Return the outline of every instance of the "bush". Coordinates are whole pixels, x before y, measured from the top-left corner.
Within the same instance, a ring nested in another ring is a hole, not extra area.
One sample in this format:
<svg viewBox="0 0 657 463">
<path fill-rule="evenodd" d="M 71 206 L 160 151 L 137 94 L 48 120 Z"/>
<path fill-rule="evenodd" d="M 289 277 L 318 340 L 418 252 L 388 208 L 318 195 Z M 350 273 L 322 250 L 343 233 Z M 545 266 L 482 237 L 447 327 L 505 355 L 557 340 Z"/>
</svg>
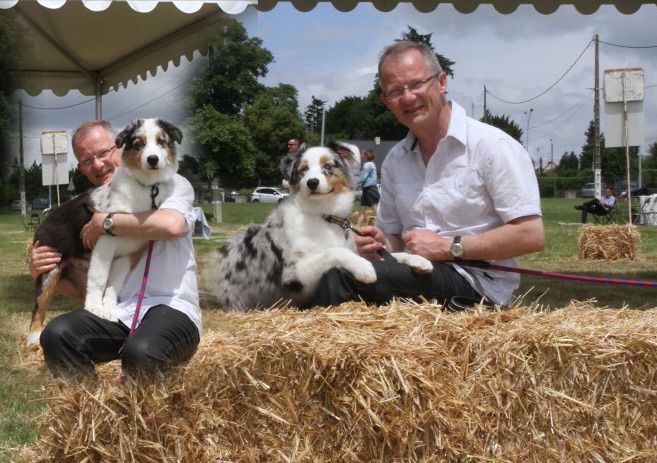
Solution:
<svg viewBox="0 0 657 463">
<path fill-rule="evenodd" d="M 580 177 L 564 177 L 549 176 L 545 177 L 538 177 L 540 193 L 541 197 L 563 197 L 565 192 L 569 190 L 577 191 L 579 192 L 583 183 L 586 183 L 584 178 Z"/>
</svg>

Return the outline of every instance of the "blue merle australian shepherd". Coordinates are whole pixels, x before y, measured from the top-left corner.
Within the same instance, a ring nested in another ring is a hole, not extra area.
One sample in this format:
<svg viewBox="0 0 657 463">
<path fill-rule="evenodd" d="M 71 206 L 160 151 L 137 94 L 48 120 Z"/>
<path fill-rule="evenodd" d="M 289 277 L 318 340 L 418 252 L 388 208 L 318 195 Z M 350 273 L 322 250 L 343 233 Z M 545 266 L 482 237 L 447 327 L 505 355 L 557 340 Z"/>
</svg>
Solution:
<svg viewBox="0 0 657 463">
<path fill-rule="evenodd" d="M 352 232 L 328 221 L 332 218 L 346 218 L 351 214 L 354 200 L 354 181 L 348 164 L 336 151 L 344 147 L 331 144 L 327 147 L 302 148 L 295 154 L 288 154 L 280 164 L 285 179 L 289 182 L 292 193 L 268 217 L 263 224 L 252 225 L 223 248 L 212 254 L 206 263 L 208 268 L 207 282 L 222 309 L 240 309 L 267 308 L 280 301 L 291 301 L 294 305 L 303 306 L 310 301 L 323 274 L 333 267 L 341 268 L 349 272 L 360 282 L 371 283 L 376 282 L 376 274 L 372 263 L 356 253 Z M 420 272 L 429 273 L 432 269 L 431 262 L 420 256 L 395 252 L 394 258 Z"/>
</svg>

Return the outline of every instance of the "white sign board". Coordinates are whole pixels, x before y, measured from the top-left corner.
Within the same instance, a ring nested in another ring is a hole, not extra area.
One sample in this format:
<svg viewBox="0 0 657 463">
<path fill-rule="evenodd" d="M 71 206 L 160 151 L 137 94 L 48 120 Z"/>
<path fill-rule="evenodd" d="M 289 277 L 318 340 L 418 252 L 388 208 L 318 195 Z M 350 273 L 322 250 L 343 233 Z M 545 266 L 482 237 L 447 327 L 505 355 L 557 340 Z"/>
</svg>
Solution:
<svg viewBox="0 0 657 463">
<path fill-rule="evenodd" d="M 609 148 L 625 146 L 624 133 L 623 108 L 623 104 L 614 103 L 610 104 L 605 103 L 605 127 L 604 131 L 605 143 L 605 147 Z M 645 144 L 645 118 L 643 106 L 643 101 L 627 102 L 627 112 L 628 122 L 627 126 L 628 136 L 628 146 L 639 146 Z"/>
<path fill-rule="evenodd" d="M 642 68 L 627 68 L 625 69 L 609 69 L 604 71 L 604 91 L 606 103 L 622 103 L 626 101 L 642 101 L 644 98 L 644 76 Z"/>
<path fill-rule="evenodd" d="M 639 146 L 645 144 L 645 120 L 643 107 L 644 89 L 644 74 L 642 68 L 626 68 L 624 69 L 609 69 L 604 71 L 605 121 L 605 146 L 609 148 L 616 147 L 622 147 L 626 146 L 625 132 L 627 126 L 627 146 Z M 623 118 L 626 110 L 627 124 Z"/>
<path fill-rule="evenodd" d="M 42 169 L 42 182 L 44 186 L 65 184 L 69 184 L 69 168 L 67 155 L 68 149 L 68 134 L 64 131 L 48 131 L 41 133 Z"/>
</svg>

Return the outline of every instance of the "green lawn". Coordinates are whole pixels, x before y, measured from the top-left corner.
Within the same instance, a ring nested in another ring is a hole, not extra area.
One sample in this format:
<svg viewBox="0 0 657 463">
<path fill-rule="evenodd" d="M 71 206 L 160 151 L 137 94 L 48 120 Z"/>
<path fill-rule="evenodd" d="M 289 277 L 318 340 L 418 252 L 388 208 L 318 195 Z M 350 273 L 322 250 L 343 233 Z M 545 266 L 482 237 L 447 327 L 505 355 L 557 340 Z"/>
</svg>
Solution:
<svg viewBox="0 0 657 463">
<path fill-rule="evenodd" d="M 43 407 L 42 389 L 44 382 L 42 374 L 35 369 L 21 366 L 21 343 L 27 329 L 32 306 L 33 286 L 25 261 L 25 244 L 32 234 L 25 231 L 17 212 L 0 211 L 0 250 L 2 259 L 0 269 L 0 364 L 0 463 L 14 461 L 19 448 L 34 441 L 38 435 L 34 421 Z M 598 261 L 581 261 L 577 259 L 577 246 L 578 226 L 579 212 L 572 208 L 581 200 L 545 199 L 543 205 L 547 242 L 546 248 L 543 252 L 522 258 L 521 266 L 528 268 L 564 272 L 574 272 L 600 276 L 650 280 L 657 280 L 657 227 L 639 227 L 641 237 L 640 258 L 633 262 L 625 261 L 610 263 Z M 657 306 L 657 288 L 650 288 L 584 283 L 523 276 L 521 292 L 529 292 L 528 301 L 533 301 L 543 294 L 541 301 L 548 306 L 556 308 L 565 306 L 571 300 L 597 299 L 599 306 L 644 308 Z M 196 252 L 202 256 L 207 250 L 219 246 L 223 240 L 249 223 L 262 221 L 275 205 L 261 204 L 225 203 L 223 207 L 224 224 L 213 226 L 212 240 L 195 240 Z M 79 306 L 78 302 L 59 297 L 55 301 L 54 310 L 65 310 Z M 627 208 L 621 203 L 621 218 L 626 216 Z M 205 212 L 212 212 L 212 205 L 203 205 Z"/>
</svg>

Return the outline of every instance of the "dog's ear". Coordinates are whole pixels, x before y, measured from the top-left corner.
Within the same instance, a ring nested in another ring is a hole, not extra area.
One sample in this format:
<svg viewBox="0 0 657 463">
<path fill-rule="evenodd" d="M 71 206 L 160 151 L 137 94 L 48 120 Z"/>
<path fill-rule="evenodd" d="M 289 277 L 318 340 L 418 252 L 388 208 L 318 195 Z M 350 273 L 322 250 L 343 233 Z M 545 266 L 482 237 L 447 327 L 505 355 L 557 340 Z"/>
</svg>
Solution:
<svg viewBox="0 0 657 463">
<path fill-rule="evenodd" d="M 157 122 L 160 127 L 168 134 L 171 139 L 179 144 L 182 142 L 183 135 L 181 130 L 171 123 L 162 119 L 158 119 Z"/>
<path fill-rule="evenodd" d="M 127 140 L 131 138 L 136 130 L 143 124 L 143 119 L 135 119 L 127 125 L 125 129 L 118 134 L 115 140 L 115 144 L 117 148 L 121 148 L 125 145 Z"/>
<path fill-rule="evenodd" d="M 356 161 L 359 155 L 353 151 L 353 148 L 357 149 L 355 146 L 340 142 L 327 142 L 327 147 L 336 153 L 337 153 L 341 160 L 349 167 L 356 164 Z"/>
<path fill-rule="evenodd" d="M 295 178 L 296 176 L 297 161 L 301 158 L 302 154 L 307 150 L 307 146 L 304 142 L 299 148 L 296 153 L 288 153 L 281 159 L 280 166 L 281 171 L 285 180 L 292 184 L 298 183 Z"/>
</svg>

